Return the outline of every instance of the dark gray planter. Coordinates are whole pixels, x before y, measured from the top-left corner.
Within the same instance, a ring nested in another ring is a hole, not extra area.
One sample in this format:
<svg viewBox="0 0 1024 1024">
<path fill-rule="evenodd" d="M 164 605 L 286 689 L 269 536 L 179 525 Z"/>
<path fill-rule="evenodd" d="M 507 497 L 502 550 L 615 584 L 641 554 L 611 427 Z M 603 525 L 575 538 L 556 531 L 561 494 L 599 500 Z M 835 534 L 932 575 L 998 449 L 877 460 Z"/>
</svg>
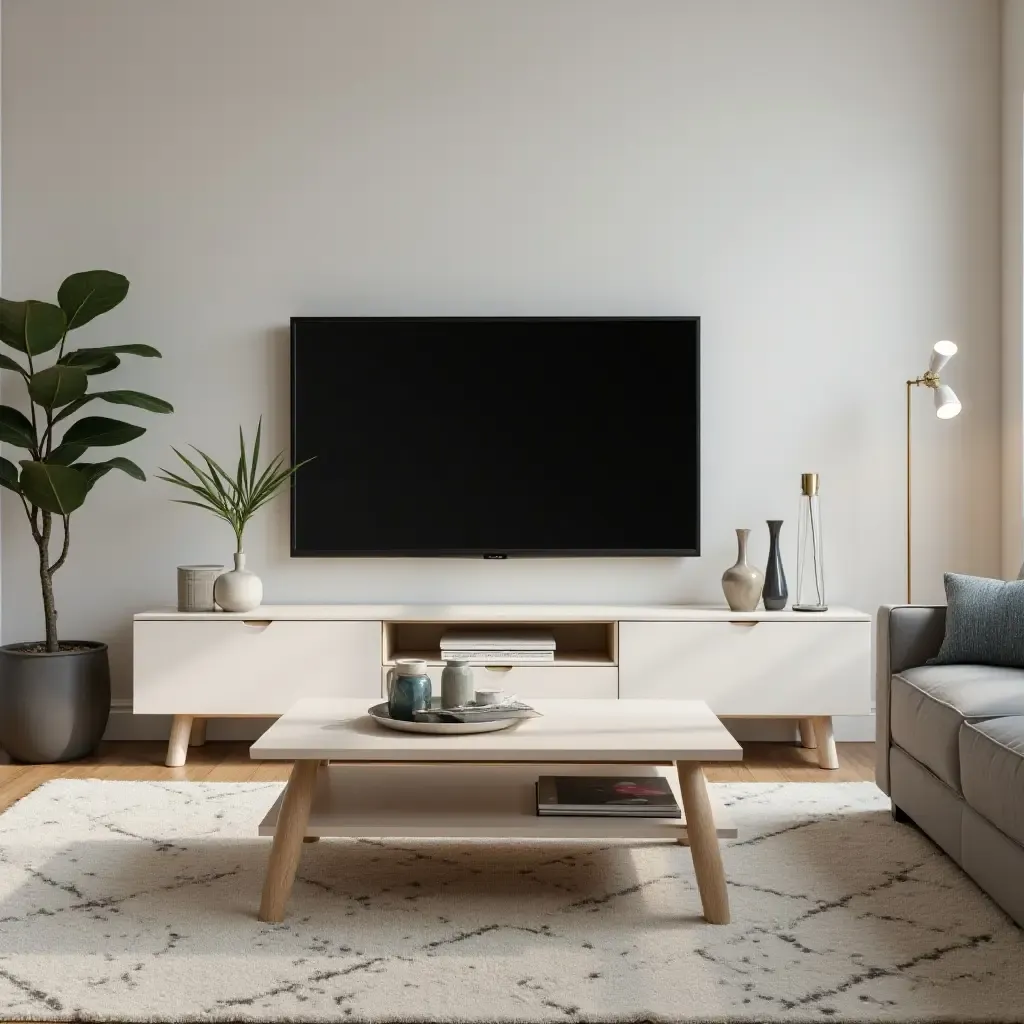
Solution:
<svg viewBox="0 0 1024 1024">
<path fill-rule="evenodd" d="M 107 644 L 83 641 L 65 642 L 88 648 L 51 654 L 30 652 L 36 644 L 13 644 L 0 647 L 0 746 L 16 760 L 32 763 L 63 762 L 83 757 L 95 751 L 105 730 L 110 710 L 110 683 Z"/>
</svg>

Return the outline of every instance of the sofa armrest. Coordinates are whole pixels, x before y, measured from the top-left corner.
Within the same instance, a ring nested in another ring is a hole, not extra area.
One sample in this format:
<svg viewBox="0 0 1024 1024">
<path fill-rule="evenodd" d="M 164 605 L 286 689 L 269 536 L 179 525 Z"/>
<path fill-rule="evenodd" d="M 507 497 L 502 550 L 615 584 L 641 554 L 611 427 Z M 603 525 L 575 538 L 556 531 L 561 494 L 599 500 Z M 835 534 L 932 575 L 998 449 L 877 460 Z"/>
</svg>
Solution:
<svg viewBox="0 0 1024 1024">
<path fill-rule="evenodd" d="M 938 653 L 944 637 L 946 612 L 946 606 L 902 605 L 890 605 L 879 608 L 877 620 L 876 645 L 877 666 L 876 675 L 876 782 L 884 792 L 889 793 L 890 704 L 891 676 L 907 668 L 921 665 Z"/>
</svg>

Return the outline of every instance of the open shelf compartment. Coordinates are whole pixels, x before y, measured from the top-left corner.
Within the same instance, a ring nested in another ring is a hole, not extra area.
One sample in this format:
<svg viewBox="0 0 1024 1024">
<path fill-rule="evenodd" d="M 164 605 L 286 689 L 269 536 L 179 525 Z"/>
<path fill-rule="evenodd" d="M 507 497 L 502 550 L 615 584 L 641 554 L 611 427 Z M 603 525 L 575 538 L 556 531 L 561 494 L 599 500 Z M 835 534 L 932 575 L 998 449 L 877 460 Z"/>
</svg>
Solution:
<svg viewBox="0 0 1024 1024">
<path fill-rule="evenodd" d="M 499 623 L 482 621 L 448 622 L 407 622 L 385 621 L 383 625 L 383 664 L 390 665 L 398 658 L 418 658 L 434 665 L 443 665 L 440 646 L 442 634 L 473 629 L 500 631 L 503 627 L 510 630 L 527 628 L 550 632 L 554 637 L 556 646 L 554 665 L 593 667 L 615 666 L 618 662 L 617 623 L 613 621 L 575 622 L 506 622 Z"/>
</svg>

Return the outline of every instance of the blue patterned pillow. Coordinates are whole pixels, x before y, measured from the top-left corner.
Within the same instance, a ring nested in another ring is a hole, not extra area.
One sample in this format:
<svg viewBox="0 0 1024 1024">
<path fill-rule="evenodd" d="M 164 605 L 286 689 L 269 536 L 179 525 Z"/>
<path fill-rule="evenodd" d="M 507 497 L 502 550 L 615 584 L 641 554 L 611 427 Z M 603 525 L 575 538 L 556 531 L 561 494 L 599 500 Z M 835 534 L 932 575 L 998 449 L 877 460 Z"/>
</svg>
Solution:
<svg viewBox="0 0 1024 1024">
<path fill-rule="evenodd" d="M 1024 668 L 1024 582 L 1005 582 L 1001 580 L 946 573 L 944 579 L 947 604 L 944 639 L 938 654 L 928 664 L 981 664 L 1004 667 Z"/>
</svg>

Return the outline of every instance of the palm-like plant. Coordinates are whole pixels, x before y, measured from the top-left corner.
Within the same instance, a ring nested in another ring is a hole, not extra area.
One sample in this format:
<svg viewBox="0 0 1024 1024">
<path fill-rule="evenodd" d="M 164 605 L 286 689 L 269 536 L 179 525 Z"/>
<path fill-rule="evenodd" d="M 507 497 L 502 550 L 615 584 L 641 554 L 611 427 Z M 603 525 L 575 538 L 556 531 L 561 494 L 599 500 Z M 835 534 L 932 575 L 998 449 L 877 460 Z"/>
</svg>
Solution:
<svg viewBox="0 0 1024 1024">
<path fill-rule="evenodd" d="M 193 498 L 171 500 L 208 511 L 228 524 L 236 536 L 236 552 L 243 553 L 243 536 L 247 524 L 259 509 L 280 493 L 304 462 L 289 467 L 283 465 L 285 453 L 279 451 L 262 472 L 258 471 L 261 442 L 262 419 L 260 417 L 251 454 L 247 452 L 243 430 L 239 426 L 239 459 L 234 475 L 230 474 L 212 457 L 192 446 L 203 467 L 177 449 L 171 449 L 192 474 L 192 480 L 164 468 L 159 479 L 185 489 L 194 494 Z"/>
</svg>

